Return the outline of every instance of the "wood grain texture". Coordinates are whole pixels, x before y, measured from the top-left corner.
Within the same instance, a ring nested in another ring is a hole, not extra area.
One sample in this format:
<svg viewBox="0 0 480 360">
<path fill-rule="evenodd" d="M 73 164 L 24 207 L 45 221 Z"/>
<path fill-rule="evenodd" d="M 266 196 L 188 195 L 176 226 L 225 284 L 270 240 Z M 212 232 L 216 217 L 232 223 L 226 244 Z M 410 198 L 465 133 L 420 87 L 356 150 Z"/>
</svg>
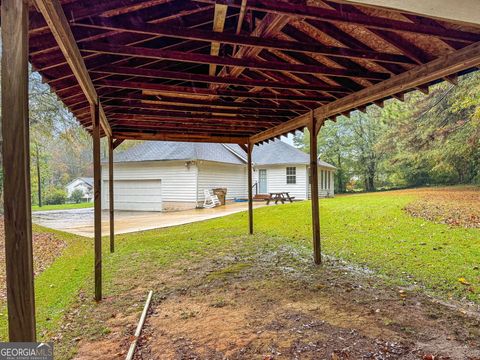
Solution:
<svg viewBox="0 0 480 360">
<path fill-rule="evenodd" d="M 82 89 L 85 96 L 91 104 L 96 104 L 98 96 L 89 75 L 83 59 L 78 48 L 70 27 L 59 0 L 35 0 L 36 7 L 40 10 L 65 58 L 77 80 L 79 85 Z M 108 121 L 100 108 L 102 128 L 106 134 L 111 136 L 111 130 Z"/>
<path fill-rule="evenodd" d="M 318 182 L 318 166 L 317 143 L 317 135 L 315 131 L 316 125 L 316 119 L 311 111 L 309 126 L 308 126 L 310 133 L 310 176 L 311 196 L 312 218 L 312 229 L 313 251 L 314 260 L 315 264 L 321 264 L 322 261 L 321 256 L 320 221 L 319 199 Z"/>
<path fill-rule="evenodd" d="M 397 94 L 406 92 L 416 87 L 468 69 L 476 67 L 480 65 L 480 42 L 468 46 L 460 50 L 442 56 L 428 63 L 418 66 L 398 75 L 329 103 L 314 110 L 315 117 L 322 119 L 327 119 L 333 116 L 347 112 L 359 107 L 393 96 Z M 251 137 L 251 141 L 258 142 L 273 138 L 276 136 L 307 126 L 311 116 L 307 113 L 268 130 Z M 317 122 L 317 134 L 324 120 Z"/>
<path fill-rule="evenodd" d="M 32 230 L 31 217 L 29 135 L 28 102 L 28 0 L 3 0 L 1 5 L 2 57 L 1 77 L 2 97 L 2 116 L 4 199 L 5 256 L 6 264 L 7 298 L 9 333 L 9 340 L 13 342 L 27 342 L 36 341 L 36 331 L 34 285 L 32 242 Z"/>
<path fill-rule="evenodd" d="M 253 144 L 249 143 L 247 145 L 247 165 L 248 187 L 248 208 L 249 230 L 249 234 L 252 235 L 254 230 L 253 219 L 253 177 L 252 170 L 253 172 L 252 156 L 253 148 Z"/>
<path fill-rule="evenodd" d="M 114 145 L 114 141 L 112 137 L 109 137 L 108 141 L 109 153 L 109 218 L 110 240 L 110 253 L 114 253 L 115 249 L 114 218 L 114 174 L 113 161 Z"/>
<path fill-rule="evenodd" d="M 99 104 L 97 99 L 96 104 L 91 104 L 91 112 L 93 128 L 92 130 L 93 150 L 94 189 L 94 272 L 95 282 L 94 280 L 95 294 L 95 300 L 99 302 L 102 298 L 102 248 L 101 213 L 101 164 L 100 129 Z"/>
</svg>

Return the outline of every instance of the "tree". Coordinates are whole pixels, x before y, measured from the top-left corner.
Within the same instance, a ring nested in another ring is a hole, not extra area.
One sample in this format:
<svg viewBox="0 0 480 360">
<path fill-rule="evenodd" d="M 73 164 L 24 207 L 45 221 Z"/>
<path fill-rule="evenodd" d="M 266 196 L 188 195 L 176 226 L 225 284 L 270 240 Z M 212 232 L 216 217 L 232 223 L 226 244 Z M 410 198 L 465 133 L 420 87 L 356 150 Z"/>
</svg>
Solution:
<svg viewBox="0 0 480 360">
<path fill-rule="evenodd" d="M 80 189 L 76 189 L 71 193 L 70 200 L 77 204 L 81 202 L 83 200 L 84 194 L 82 190 Z"/>
<path fill-rule="evenodd" d="M 365 114 L 357 111 L 351 113 L 349 118 L 342 116 L 337 117 L 335 122 L 327 121 L 319 133 L 318 148 L 321 158 L 337 167 L 335 178 L 336 191 L 340 192 L 345 191 L 348 183 L 360 184 L 362 190 L 371 191 L 379 187 L 389 188 L 438 184 L 480 183 L 480 73 L 471 73 L 460 78 L 458 86 L 442 83 L 430 87 L 430 95 L 425 95 L 417 91 L 406 94 L 404 103 L 394 99 L 385 101 L 383 109 L 371 105 Z M 308 131 L 304 134 L 298 132 L 294 138 L 294 144 L 308 153 L 309 149 Z"/>
</svg>

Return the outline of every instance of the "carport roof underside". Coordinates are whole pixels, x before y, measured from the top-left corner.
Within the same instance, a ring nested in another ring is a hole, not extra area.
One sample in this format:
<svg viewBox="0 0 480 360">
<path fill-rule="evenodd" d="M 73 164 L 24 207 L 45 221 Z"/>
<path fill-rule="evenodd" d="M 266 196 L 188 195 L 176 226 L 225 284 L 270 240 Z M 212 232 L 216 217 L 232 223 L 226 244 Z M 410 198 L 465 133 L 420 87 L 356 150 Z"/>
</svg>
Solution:
<svg viewBox="0 0 480 360">
<path fill-rule="evenodd" d="M 402 98 L 405 92 L 416 89 L 428 93 L 428 86 L 442 79 L 454 82 L 457 75 L 470 71 L 480 64 L 480 25 L 382 8 L 347 1 L 191 0 L 63 0 L 60 7 L 50 0 L 35 0 L 30 13 L 29 43 L 31 64 L 87 130 L 92 130 L 90 103 L 100 102 L 103 133 L 117 138 L 248 143 L 258 143 L 308 126 L 313 113 L 317 121 L 317 132 L 324 121 L 371 104 L 381 105 L 383 100 L 391 97 Z M 442 0 L 438 6 L 450 3 Z"/>
</svg>

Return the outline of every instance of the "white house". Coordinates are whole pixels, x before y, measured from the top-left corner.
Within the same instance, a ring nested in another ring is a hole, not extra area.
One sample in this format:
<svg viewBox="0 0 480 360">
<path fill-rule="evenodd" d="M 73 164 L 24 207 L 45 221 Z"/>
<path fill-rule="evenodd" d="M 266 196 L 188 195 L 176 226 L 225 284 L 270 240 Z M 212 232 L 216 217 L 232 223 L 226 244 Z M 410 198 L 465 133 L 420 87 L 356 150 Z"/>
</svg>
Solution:
<svg viewBox="0 0 480 360">
<path fill-rule="evenodd" d="M 70 198 L 74 190 L 79 189 L 83 192 L 83 197 L 85 201 L 92 201 L 93 195 L 93 178 L 87 177 L 80 177 L 75 179 L 68 184 L 66 186 L 67 197 Z"/>
<path fill-rule="evenodd" d="M 114 181 L 115 209 L 120 210 L 155 211 L 186 209 L 201 206 L 204 200 L 204 189 L 227 188 L 227 200 L 246 199 L 248 194 L 247 179 L 246 154 L 240 146 L 231 144 L 195 143 L 147 141 L 114 156 Z M 309 155 L 279 140 L 255 147 L 252 154 L 253 170 L 254 194 L 267 194 L 271 192 L 289 192 L 297 201 L 309 198 Z M 319 160 L 319 191 L 321 197 L 334 196 L 333 173 L 336 167 Z M 104 209 L 108 209 L 108 165 L 105 161 L 102 165 L 103 192 L 102 205 Z"/>
</svg>

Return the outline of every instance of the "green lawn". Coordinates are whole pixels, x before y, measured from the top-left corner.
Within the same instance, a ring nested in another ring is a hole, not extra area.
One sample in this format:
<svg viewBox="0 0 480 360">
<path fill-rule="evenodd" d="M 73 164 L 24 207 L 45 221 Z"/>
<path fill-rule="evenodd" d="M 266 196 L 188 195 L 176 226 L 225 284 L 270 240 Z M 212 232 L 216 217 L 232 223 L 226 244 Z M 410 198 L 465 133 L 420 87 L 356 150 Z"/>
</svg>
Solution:
<svg viewBox="0 0 480 360">
<path fill-rule="evenodd" d="M 453 228 L 411 217 L 401 209 L 416 196 L 391 193 L 343 196 L 321 200 L 321 220 L 322 246 L 324 254 L 345 260 L 354 264 L 368 267 L 394 284 L 420 284 L 428 291 L 442 297 L 466 298 L 480 302 L 480 229 Z M 255 251 L 260 247 L 273 251 L 285 244 L 298 249 L 299 257 L 309 256 L 311 249 L 310 201 L 255 209 L 255 236 L 248 236 L 247 216 L 245 212 L 207 221 L 180 226 L 117 236 L 116 254 L 110 255 L 107 250 L 108 240 L 104 240 L 104 264 L 105 296 L 121 294 L 155 278 L 157 274 L 175 262 L 186 260 L 190 262 L 199 261 L 223 254 L 242 257 Z M 52 266 L 36 279 L 38 327 L 41 331 L 57 328 L 65 310 L 81 290 L 90 298 L 93 293 L 92 275 L 93 269 L 93 244 L 91 240 L 57 233 L 68 241 L 70 245 L 62 256 L 55 261 Z M 5 314 L 1 315 L 0 322 L 3 339 L 5 332 Z M 462 285 L 458 278 L 464 278 L 471 286 Z"/>
<path fill-rule="evenodd" d="M 32 211 L 46 211 L 57 210 L 76 209 L 89 208 L 93 207 L 93 202 L 86 202 L 82 203 L 73 203 L 54 205 L 45 205 L 41 207 L 37 205 L 32 206 Z"/>
</svg>

